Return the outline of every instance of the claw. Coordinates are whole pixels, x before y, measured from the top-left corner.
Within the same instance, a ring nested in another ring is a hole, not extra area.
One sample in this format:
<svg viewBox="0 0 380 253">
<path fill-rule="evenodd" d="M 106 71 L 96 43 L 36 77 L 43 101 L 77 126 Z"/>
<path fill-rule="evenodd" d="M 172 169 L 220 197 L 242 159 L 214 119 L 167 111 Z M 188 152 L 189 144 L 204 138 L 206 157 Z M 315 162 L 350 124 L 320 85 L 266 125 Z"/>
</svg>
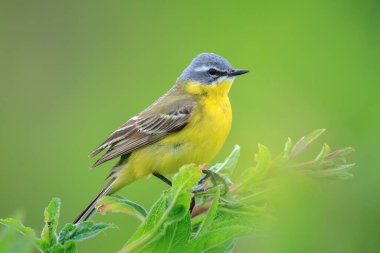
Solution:
<svg viewBox="0 0 380 253">
<path fill-rule="evenodd" d="M 193 191 L 193 193 L 198 193 L 207 190 L 204 184 L 206 180 L 210 178 L 211 181 L 214 187 L 221 183 L 224 187 L 224 191 L 222 195 L 225 195 L 229 190 L 228 182 L 222 176 L 217 173 L 210 170 L 204 169 L 202 171 L 204 175 L 201 177 L 198 183 L 199 188 Z"/>
</svg>

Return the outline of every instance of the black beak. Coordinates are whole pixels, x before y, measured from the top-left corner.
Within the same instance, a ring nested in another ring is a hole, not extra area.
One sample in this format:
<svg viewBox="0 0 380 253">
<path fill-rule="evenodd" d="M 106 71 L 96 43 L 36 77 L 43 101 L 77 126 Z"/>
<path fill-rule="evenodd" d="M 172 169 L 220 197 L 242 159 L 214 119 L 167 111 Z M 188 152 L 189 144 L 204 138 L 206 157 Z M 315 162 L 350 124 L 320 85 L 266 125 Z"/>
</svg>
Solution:
<svg viewBox="0 0 380 253">
<path fill-rule="evenodd" d="M 249 71 L 250 70 L 240 69 L 235 69 L 228 74 L 230 76 L 236 76 L 248 73 Z"/>
</svg>

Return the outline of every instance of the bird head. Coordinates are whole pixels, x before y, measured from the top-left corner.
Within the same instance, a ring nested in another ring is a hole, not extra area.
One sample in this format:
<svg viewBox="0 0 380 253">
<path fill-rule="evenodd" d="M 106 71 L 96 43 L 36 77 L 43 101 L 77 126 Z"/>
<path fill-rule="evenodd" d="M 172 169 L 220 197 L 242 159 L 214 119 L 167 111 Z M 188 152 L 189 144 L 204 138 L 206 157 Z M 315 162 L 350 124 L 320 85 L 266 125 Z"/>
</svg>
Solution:
<svg viewBox="0 0 380 253">
<path fill-rule="evenodd" d="M 192 61 L 188 67 L 183 71 L 179 78 L 182 80 L 187 81 L 194 82 L 205 85 L 212 85 L 219 84 L 227 80 L 232 81 L 236 76 L 244 74 L 249 72 L 249 70 L 241 69 L 237 69 L 233 68 L 229 62 L 224 58 L 216 54 L 212 53 L 202 53 L 195 57 Z"/>
</svg>

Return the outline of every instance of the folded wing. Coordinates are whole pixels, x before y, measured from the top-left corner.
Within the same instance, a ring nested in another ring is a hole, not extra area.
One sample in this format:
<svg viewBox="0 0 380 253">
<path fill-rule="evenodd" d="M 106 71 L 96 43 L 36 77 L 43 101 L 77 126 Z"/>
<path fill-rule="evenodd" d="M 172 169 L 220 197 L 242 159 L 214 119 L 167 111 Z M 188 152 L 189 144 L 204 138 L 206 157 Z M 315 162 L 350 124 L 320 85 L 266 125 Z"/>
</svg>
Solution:
<svg viewBox="0 0 380 253">
<path fill-rule="evenodd" d="M 180 131 L 182 129 L 187 125 L 189 119 L 193 108 L 192 104 L 187 103 L 184 105 L 176 108 L 167 112 L 143 114 L 143 113 L 131 119 L 121 127 L 111 134 L 98 148 L 93 151 L 90 155 L 92 157 L 107 149 L 107 152 L 105 153 L 94 163 L 92 167 L 95 167 L 103 163 L 116 157 L 130 153 L 140 148 L 153 143 L 174 132 Z"/>
</svg>

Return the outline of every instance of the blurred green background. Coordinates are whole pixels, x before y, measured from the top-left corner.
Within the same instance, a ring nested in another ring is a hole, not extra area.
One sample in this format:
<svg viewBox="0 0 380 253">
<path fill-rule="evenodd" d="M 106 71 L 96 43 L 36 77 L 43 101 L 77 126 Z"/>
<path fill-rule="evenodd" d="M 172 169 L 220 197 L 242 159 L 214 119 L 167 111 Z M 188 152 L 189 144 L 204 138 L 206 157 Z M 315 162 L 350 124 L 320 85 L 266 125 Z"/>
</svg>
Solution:
<svg viewBox="0 0 380 253">
<path fill-rule="evenodd" d="M 251 73 L 237 79 L 230 94 L 234 115 L 233 128 L 223 150 L 216 160 L 223 159 L 237 142 L 242 148 L 241 168 L 251 165 L 258 142 L 267 145 L 275 152 L 280 150 L 288 135 L 295 139 L 317 128 L 327 128 L 328 132 L 322 138 L 334 148 L 353 146 L 357 151 L 351 160 L 357 162 L 354 178 L 348 181 L 323 184 L 318 194 L 303 196 L 302 189 L 286 192 L 284 203 L 278 213 L 278 222 L 271 233 L 239 241 L 235 252 L 375 252 L 380 246 L 378 227 L 380 223 L 380 160 L 378 156 L 380 136 L 380 1 L 325 0 L 321 1 L 196 1 L 9 1 L 1 0 L 0 5 L 0 162 L 0 217 L 9 217 L 19 210 L 25 214 L 25 224 L 40 229 L 42 225 L 43 209 L 54 195 L 60 197 L 63 202 L 61 225 L 72 220 L 103 185 L 105 176 L 112 163 L 108 163 L 94 170 L 88 170 L 92 162 L 86 155 L 115 129 L 167 91 L 192 58 L 201 52 L 214 52 L 226 57 L 235 67 L 251 69 Z M 117 223 L 119 227 L 79 246 L 80 252 L 116 252 L 129 237 L 139 223 L 135 218 L 122 215 L 95 216 L 95 220 Z M 120 193 L 149 207 L 166 186 L 156 179 L 151 178 L 132 184 Z"/>
</svg>

